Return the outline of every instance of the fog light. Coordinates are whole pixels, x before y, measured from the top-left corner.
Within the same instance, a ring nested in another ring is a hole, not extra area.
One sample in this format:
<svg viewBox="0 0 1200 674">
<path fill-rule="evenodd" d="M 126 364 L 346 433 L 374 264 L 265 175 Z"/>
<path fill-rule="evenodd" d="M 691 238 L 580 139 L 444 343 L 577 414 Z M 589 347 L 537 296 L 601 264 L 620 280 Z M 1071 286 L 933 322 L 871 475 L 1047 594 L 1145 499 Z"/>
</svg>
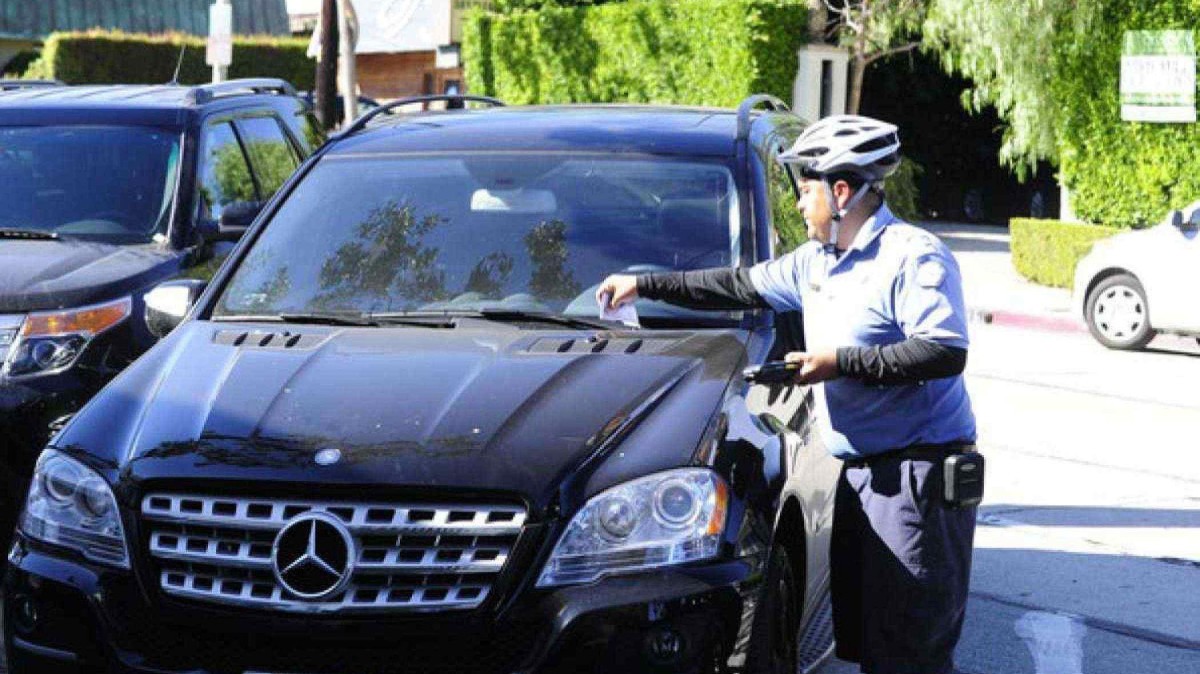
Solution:
<svg viewBox="0 0 1200 674">
<path fill-rule="evenodd" d="M 37 626 L 39 617 L 36 605 L 33 599 L 26 595 L 19 595 L 14 598 L 14 627 L 23 634 L 29 634 L 33 632 Z"/>
<path fill-rule="evenodd" d="M 681 660 L 686 650 L 686 641 L 684 635 L 674 628 L 669 626 L 653 628 L 647 635 L 645 642 L 646 655 L 651 662 L 657 665 L 669 665 L 674 664 Z"/>
</svg>

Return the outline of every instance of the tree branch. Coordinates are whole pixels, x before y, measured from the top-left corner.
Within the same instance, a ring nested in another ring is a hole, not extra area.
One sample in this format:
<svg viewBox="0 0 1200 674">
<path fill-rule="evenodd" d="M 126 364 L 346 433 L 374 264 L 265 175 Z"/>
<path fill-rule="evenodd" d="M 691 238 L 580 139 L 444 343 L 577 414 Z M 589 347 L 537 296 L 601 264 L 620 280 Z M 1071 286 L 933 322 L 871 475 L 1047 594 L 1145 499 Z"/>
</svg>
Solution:
<svg viewBox="0 0 1200 674">
<path fill-rule="evenodd" d="M 868 65 L 880 59 L 901 53 L 908 52 L 921 45 L 919 42 L 912 42 L 907 44 L 880 52 L 876 54 L 865 57 L 865 65 Z"/>
</svg>

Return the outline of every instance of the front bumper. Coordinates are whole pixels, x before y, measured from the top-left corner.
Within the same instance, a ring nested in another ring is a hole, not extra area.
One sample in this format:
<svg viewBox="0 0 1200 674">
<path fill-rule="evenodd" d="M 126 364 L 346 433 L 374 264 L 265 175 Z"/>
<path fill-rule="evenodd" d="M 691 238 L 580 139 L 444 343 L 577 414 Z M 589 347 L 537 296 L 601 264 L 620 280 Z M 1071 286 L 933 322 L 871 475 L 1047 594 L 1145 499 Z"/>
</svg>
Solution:
<svg viewBox="0 0 1200 674">
<path fill-rule="evenodd" d="M 589 585 L 551 590 L 529 590 L 498 612 L 408 614 L 359 618 L 286 615 L 175 602 L 140 584 L 134 574 L 105 569 L 35 545 L 18 535 L 4 582 L 4 636 L 12 674 L 35 672 L 241 673 L 249 671 L 322 673 L 399 672 L 482 674 L 577 672 L 712 672 L 741 664 L 760 581 L 761 558 L 753 557 L 605 579 Z"/>
</svg>

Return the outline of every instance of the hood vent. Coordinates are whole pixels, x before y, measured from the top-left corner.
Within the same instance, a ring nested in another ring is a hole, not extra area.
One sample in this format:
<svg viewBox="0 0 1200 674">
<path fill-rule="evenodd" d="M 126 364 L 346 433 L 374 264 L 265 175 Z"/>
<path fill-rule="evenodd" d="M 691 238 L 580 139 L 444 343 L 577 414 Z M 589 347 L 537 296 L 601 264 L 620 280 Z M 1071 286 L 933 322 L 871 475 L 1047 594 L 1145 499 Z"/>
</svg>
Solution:
<svg viewBox="0 0 1200 674">
<path fill-rule="evenodd" d="M 217 332 L 214 336 L 214 343 L 250 349 L 277 349 L 281 350 L 296 349 L 311 349 L 324 340 L 325 335 L 318 335 L 295 333 L 288 331 L 258 331 L 225 330 Z"/>
<path fill-rule="evenodd" d="M 527 353 L 548 354 L 558 353 L 569 354 L 603 353 L 610 354 L 652 354 L 661 352 L 675 340 L 625 337 L 607 338 L 594 336 L 586 338 L 573 338 L 553 337 L 538 339 L 528 348 Z"/>
</svg>

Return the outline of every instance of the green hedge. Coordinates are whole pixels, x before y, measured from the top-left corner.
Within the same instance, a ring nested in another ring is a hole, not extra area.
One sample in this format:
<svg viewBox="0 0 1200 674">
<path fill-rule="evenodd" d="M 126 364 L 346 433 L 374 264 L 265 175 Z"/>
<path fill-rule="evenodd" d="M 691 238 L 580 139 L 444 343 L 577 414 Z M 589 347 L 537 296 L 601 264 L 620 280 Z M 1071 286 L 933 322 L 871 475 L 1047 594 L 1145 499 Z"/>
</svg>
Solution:
<svg viewBox="0 0 1200 674">
<path fill-rule="evenodd" d="M 1119 75 L 1123 35 L 1126 30 L 1194 29 L 1200 16 L 1200 0 L 1105 0 L 1085 31 L 1062 30 L 1051 74 L 1047 79 L 1055 98 L 1062 102 L 1056 125 L 1060 144 L 1061 175 L 1072 192 L 1072 207 L 1082 219 L 1117 226 L 1145 226 L 1159 221 L 1170 208 L 1180 208 L 1200 196 L 1200 124 L 1155 124 L 1123 122 L 1120 117 Z"/>
<path fill-rule="evenodd" d="M 1018 273 L 1034 282 L 1055 287 L 1070 288 L 1073 282 L 1074 270 L 1079 260 L 1089 252 L 1094 242 L 1118 234 L 1119 230 L 1111 227 L 1044 219 L 1015 218 L 1010 221 L 1011 250 L 1013 263 Z"/>
<path fill-rule="evenodd" d="M 896 172 L 885 181 L 886 200 L 893 213 L 906 221 L 915 222 L 921 219 L 919 206 L 920 200 L 919 182 L 924 170 L 920 165 L 907 157 L 902 157 L 902 161 Z"/>
<path fill-rule="evenodd" d="M 55 78 L 71 84 L 152 84 L 170 82 L 178 62 L 181 46 L 187 45 L 179 78 L 180 83 L 197 84 L 211 81 L 211 67 L 205 64 L 205 42 L 202 38 L 181 34 L 150 35 L 125 33 L 117 31 L 54 32 L 45 41 L 41 56 L 25 73 L 25 77 Z M 315 62 L 306 56 L 307 39 L 260 36 L 237 36 L 233 44 L 233 62 L 229 69 L 229 77 L 277 77 L 288 81 L 300 90 L 312 90 L 315 74 Z"/>
<path fill-rule="evenodd" d="M 467 15 L 463 30 L 463 54 L 468 88 L 475 93 L 497 96 L 512 104 L 583 102 L 634 102 L 734 106 L 751 93 L 767 92 L 789 101 L 797 65 L 796 52 L 806 39 L 807 11 L 804 0 L 635 0 L 592 7 L 551 7 L 502 15 L 475 10 Z"/>
</svg>

